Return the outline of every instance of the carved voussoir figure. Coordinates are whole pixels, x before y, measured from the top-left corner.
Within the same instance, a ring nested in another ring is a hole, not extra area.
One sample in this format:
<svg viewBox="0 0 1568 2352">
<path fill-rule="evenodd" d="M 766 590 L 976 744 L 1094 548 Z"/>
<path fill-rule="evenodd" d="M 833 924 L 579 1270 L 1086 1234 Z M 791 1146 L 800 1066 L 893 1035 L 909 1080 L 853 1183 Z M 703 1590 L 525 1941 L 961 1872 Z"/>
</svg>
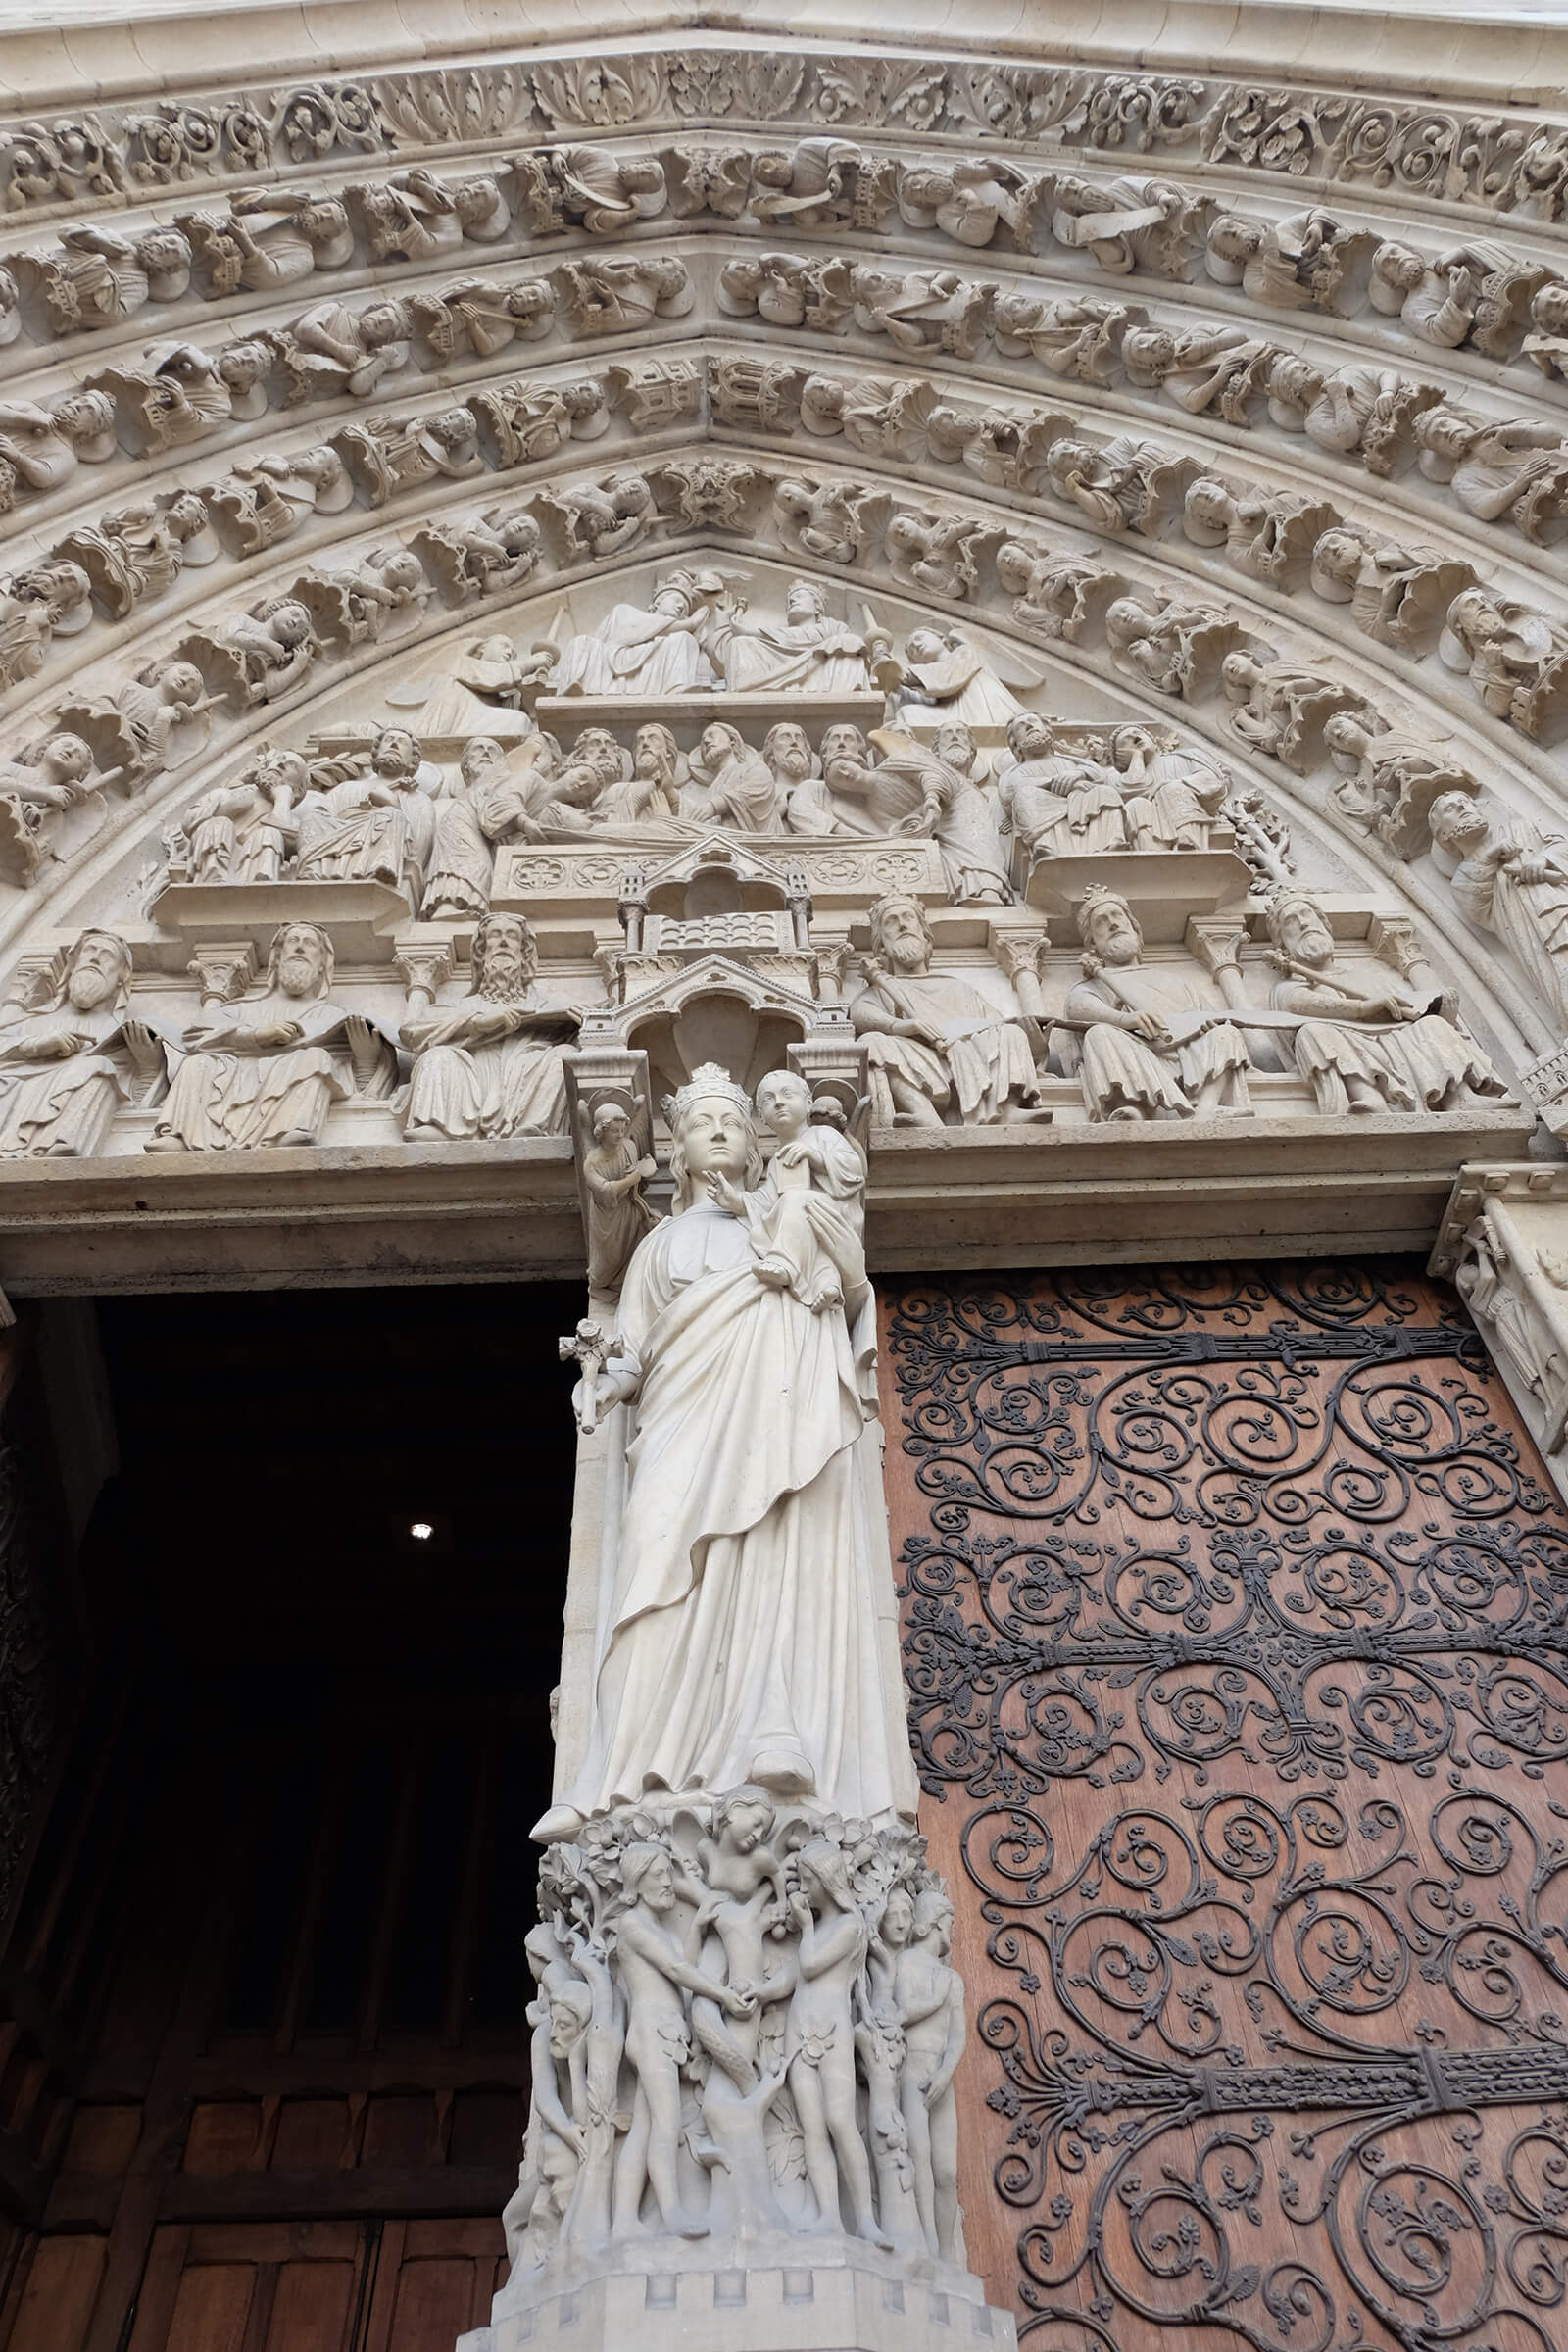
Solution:
<svg viewBox="0 0 1568 2352">
<path fill-rule="evenodd" d="M 372 1022 L 330 1002 L 334 955 L 327 933 L 306 921 L 282 925 L 272 939 L 264 988 L 258 996 L 208 1009 L 184 1031 L 185 1053 L 146 1151 L 162 1152 L 318 1145 L 330 1105 L 356 1095 L 375 1099 L 390 1097 L 397 1076 L 394 1047 Z"/>
<path fill-rule="evenodd" d="M 172 1049 L 155 1028 L 129 1014 L 130 952 L 121 938 L 102 930 L 84 931 L 66 955 L 64 971 L 42 1006 L 20 1014 L 11 1007 L 0 1025 L 0 1157 L 89 1157 L 101 1148 L 116 1112 L 124 1103 L 153 1101 L 166 1080 Z"/>
</svg>

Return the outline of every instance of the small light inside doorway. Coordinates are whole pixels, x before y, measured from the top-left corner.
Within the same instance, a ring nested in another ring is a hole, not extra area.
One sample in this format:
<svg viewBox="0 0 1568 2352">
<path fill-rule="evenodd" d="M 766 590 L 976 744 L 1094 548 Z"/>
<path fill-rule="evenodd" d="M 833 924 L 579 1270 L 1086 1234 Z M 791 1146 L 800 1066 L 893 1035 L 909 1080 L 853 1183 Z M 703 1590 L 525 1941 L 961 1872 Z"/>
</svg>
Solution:
<svg viewBox="0 0 1568 2352">
<path fill-rule="evenodd" d="M 435 1526 L 427 1520 L 416 1519 L 411 1523 L 409 1531 L 410 1537 L 416 1543 L 425 1544 L 433 1541 L 435 1534 Z"/>
</svg>

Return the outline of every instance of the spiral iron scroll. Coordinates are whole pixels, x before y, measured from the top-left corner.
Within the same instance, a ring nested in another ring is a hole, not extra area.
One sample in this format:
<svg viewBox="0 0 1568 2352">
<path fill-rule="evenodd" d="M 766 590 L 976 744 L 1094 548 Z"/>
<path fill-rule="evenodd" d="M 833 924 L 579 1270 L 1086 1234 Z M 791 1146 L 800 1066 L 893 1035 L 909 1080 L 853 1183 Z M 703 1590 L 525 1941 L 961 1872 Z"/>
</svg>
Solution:
<svg viewBox="0 0 1568 2352">
<path fill-rule="evenodd" d="M 1032 2352 L 1148 2352 L 1244 2343 L 1277 2352 L 1552 2352 L 1568 2344 L 1568 1526 L 1464 1314 L 1439 1287 L 1387 1265 L 1018 1276 L 911 1284 L 888 1302 L 889 1438 L 906 1456 L 899 1526 L 905 1656 L 915 1755 L 986 1923 L 984 1982 L 970 1983 L 997 2198 L 1019 2214 L 1014 2297 Z"/>
</svg>

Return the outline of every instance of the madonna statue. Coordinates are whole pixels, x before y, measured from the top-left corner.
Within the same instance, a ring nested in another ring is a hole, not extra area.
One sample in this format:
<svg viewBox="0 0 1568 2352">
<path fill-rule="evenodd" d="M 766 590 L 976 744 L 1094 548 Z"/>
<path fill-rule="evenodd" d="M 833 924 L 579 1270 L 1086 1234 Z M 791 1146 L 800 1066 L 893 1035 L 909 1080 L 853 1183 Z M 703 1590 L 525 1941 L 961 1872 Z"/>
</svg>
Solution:
<svg viewBox="0 0 1568 2352">
<path fill-rule="evenodd" d="M 912 1814 L 916 1794 L 899 1683 L 881 1672 L 878 1605 L 892 1602 L 874 1415 L 874 1305 L 865 1283 L 848 1290 L 850 1321 L 836 1283 L 812 1299 L 780 1283 L 766 1229 L 777 1202 L 762 1169 L 750 1099 L 716 1064 L 702 1065 L 671 1106 L 674 1213 L 641 1240 L 627 1267 L 613 1350 L 597 1384 L 600 1400 L 632 1406 L 625 1491 L 587 1756 L 571 1795 L 535 1827 L 539 1840 L 572 1840 L 589 1815 L 662 1792 L 724 1791 L 751 1785 L 858 1818 Z M 819 1223 L 830 1238 L 844 1229 L 825 1200 Z"/>
</svg>

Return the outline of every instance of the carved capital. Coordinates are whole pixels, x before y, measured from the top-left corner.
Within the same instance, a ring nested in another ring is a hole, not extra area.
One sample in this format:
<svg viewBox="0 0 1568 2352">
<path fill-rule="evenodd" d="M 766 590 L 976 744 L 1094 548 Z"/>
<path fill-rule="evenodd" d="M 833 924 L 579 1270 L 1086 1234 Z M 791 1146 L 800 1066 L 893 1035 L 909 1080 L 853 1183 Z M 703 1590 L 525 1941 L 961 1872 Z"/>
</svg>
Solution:
<svg viewBox="0 0 1568 2352">
<path fill-rule="evenodd" d="M 394 953 L 393 962 L 403 980 L 410 1009 L 416 1011 L 428 1008 L 442 986 L 451 978 L 454 967 L 451 940 L 405 943 Z"/>
<path fill-rule="evenodd" d="M 205 940 L 194 945 L 189 971 L 198 983 L 203 1004 L 229 1003 L 244 995 L 259 977 L 260 965 L 255 943 L 247 938 L 231 941 Z"/>
</svg>

